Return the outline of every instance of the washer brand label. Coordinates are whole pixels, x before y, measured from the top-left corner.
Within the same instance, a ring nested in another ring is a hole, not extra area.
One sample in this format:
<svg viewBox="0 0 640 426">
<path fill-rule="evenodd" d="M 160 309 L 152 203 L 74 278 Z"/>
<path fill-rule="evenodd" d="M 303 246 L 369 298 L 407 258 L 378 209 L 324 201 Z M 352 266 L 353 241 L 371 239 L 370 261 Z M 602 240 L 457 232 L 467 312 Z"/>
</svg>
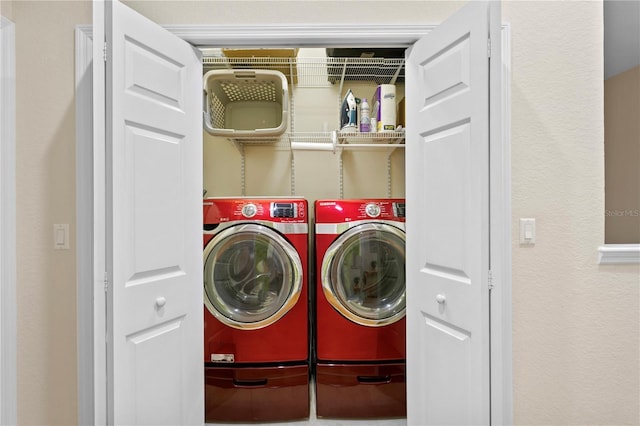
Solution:
<svg viewBox="0 0 640 426">
<path fill-rule="evenodd" d="M 211 362 L 230 363 L 234 363 L 234 354 L 211 354 Z"/>
<path fill-rule="evenodd" d="M 319 205 L 322 206 L 331 206 L 336 205 L 336 202 L 320 202 Z"/>
</svg>

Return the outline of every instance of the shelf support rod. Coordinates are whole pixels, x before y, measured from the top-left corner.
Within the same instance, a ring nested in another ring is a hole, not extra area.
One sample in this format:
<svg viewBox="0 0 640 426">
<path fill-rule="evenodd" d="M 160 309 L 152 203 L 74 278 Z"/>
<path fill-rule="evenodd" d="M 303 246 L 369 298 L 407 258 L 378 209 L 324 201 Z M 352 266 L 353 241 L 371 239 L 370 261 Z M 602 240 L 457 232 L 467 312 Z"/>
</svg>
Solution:
<svg viewBox="0 0 640 426">
<path fill-rule="evenodd" d="M 339 198 L 344 200 L 344 193 L 343 170 L 343 164 L 342 155 L 344 151 L 342 147 L 338 147 L 338 131 L 335 130 L 331 132 L 331 140 L 333 148 L 333 152 L 335 153 L 337 147 L 339 158 Z"/>
<path fill-rule="evenodd" d="M 293 82 L 292 80 L 290 83 L 289 98 L 289 103 L 290 107 L 289 118 L 290 134 L 293 134 L 295 131 L 295 100 Z M 293 197 L 296 193 L 295 182 L 295 155 L 291 147 L 291 142 L 290 135 L 288 135 L 287 140 L 289 147 L 291 157 L 290 162 L 291 162 L 290 169 L 290 192 Z M 293 69 L 291 66 L 290 70 L 291 74 L 291 79 L 293 80 Z"/>
<path fill-rule="evenodd" d="M 340 149 L 339 154 L 339 189 L 340 199 L 344 199 L 344 191 L 343 172 L 343 162 L 342 155 L 343 151 L 344 150 Z"/>
<path fill-rule="evenodd" d="M 290 171 L 291 174 L 290 179 L 290 192 L 292 196 L 296 196 L 295 179 L 295 156 L 294 151 L 290 149 L 291 162 Z"/>
<path fill-rule="evenodd" d="M 387 156 L 387 198 L 391 198 L 392 196 L 392 168 L 391 155 L 391 151 Z"/>
<path fill-rule="evenodd" d="M 246 196 L 246 187 L 245 174 L 246 170 L 245 163 L 245 154 L 244 145 L 240 144 L 239 149 L 241 157 L 240 169 L 241 173 L 241 194 L 242 196 Z"/>
</svg>

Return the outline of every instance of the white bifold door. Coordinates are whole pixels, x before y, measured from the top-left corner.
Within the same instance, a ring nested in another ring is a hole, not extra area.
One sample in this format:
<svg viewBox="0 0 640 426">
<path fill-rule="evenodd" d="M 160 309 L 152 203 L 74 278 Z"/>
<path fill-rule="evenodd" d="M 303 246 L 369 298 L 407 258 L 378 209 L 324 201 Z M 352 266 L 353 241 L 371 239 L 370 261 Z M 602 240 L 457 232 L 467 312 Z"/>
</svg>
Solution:
<svg viewBox="0 0 640 426">
<path fill-rule="evenodd" d="M 192 46 L 117 1 L 94 2 L 94 78 L 103 78 L 105 85 L 105 99 L 94 96 L 94 109 L 100 116 L 94 117 L 97 129 L 104 122 L 105 145 L 107 336 L 107 421 L 114 424 L 185 425 L 203 424 L 204 414 L 203 379 L 202 214 L 202 114 L 201 58 Z M 105 39 L 104 51 L 99 41 L 103 31 Z"/>
<path fill-rule="evenodd" d="M 472 2 L 407 50 L 406 75 L 407 138 L 406 143 L 407 320 L 407 364 L 408 422 L 414 425 L 490 425 L 490 321 L 489 190 L 490 110 L 491 98 L 500 94 L 490 89 L 490 72 L 499 72 L 499 12 L 491 9 L 500 5 L 481 2 Z M 492 49 L 488 38 L 492 32 L 494 36 Z"/>
</svg>

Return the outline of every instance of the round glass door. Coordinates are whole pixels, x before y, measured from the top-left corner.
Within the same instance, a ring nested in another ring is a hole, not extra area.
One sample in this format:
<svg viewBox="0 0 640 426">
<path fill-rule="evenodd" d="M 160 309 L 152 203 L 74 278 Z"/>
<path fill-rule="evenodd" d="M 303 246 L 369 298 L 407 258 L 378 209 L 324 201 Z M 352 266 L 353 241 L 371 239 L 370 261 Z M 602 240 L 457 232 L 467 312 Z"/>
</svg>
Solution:
<svg viewBox="0 0 640 426">
<path fill-rule="evenodd" d="M 302 287 L 302 265 L 298 254 L 293 246 L 282 236 L 270 228 L 256 224 L 245 224 L 231 227 L 217 234 L 206 247 L 204 253 L 204 301 L 209 311 L 222 322 L 235 328 L 244 329 L 257 329 L 270 325 L 286 314 L 297 303 Z"/>
<path fill-rule="evenodd" d="M 334 241 L 324 256 L 321 271 L 322 275 L 323 293 L 331 305 L 347 318 L 359 324 L 369 326 L 383 326 L 397 321 L 405 316 L 405 232 L 391 225 L 380 223 L 366 223 L 351 228 Z"/>
</svg>

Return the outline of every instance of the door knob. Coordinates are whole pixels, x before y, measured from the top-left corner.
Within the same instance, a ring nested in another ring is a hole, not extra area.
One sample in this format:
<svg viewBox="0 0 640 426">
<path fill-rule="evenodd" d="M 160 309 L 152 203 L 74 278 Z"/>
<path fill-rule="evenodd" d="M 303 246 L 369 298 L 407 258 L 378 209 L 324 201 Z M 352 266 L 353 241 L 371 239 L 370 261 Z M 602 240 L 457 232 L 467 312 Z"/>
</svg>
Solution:
<svg viewBox="0 0 640 426">
<path fill-rule="evenodd" d="M 446 296 L 443 294 L 438 294 L 436 297 L 436 301 L 440 304 L 444 304 L 446 300 Z"/>
<path fill-rule="evenodd" d="M 157 308 L 162 308 L 166 303 L 166 298 L 164 297 L 158 297 L 155 302 Z"/>
</svg>

